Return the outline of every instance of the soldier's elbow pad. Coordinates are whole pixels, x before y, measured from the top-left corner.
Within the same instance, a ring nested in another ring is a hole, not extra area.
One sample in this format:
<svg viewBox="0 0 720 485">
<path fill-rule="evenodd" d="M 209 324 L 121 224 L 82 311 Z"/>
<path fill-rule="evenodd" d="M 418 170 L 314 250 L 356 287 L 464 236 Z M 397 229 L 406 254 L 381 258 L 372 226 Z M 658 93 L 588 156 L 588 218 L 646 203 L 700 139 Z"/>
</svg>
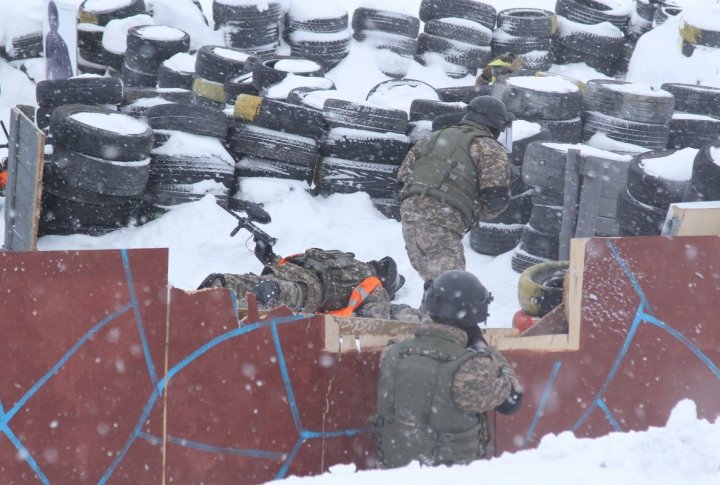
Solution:
<svg viewBox="0 0 720 485">
<path fill-rule="evenodd" d="M 510 194 L 507 186 L 493 186 L 485 189 L 481 191 L 480 196 L 482 200 L 482 204 L 486 212 L 491 213 L 499 213 L 506 208 L 510 200 Z"/>
<path fill-rule="evenodd" d="M 509 397 L 494 409 L 501 414 L 509 415 L 513 414 L 521 407 L 523 394 L 524 393 L 518 392 L 513 389 Z"/>
</svg>

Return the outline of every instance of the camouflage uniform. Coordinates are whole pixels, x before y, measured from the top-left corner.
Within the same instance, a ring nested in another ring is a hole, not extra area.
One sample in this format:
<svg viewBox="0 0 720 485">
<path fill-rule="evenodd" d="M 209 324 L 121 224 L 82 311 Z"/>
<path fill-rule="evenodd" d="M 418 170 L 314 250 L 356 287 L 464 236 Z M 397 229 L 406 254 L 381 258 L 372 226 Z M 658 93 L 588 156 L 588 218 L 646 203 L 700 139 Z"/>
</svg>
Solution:
<svg viewBox="0 0 720 485">
<path fill-rule="evenodd" d="M 466 348 L 468 338 L 466 332 L 454 326 L 431 323 L 423 326 L 416 334 L 415 338 L 392 344 L 384 350 L 381 359 L 376 428 L 380 442 L 380 456 L 382 464 L 389 467 L 402 466 L 414 459 L 429 465 L 464 463 L 483 457 L 490 435 L 486 412 L 501 405 L 514 390 L 521 392 L 521 387 L 514 371 L 499 351 L 483 344 L 470 349 Z M 452 376 L 451 383 L 445 381 L 447 365 Z"/>
<path fill-rule="evenodd" d="M 370 265 L 355 259 L 353 254 L 336 251 L 326 251 L 312 248 L 301 255 L 289 257 L 284 264 L 266 267 L 260 276 L 252 274 L 224 274 L 225 286 L 234 289 L 240 299 L 244 299 L 247 293 L 254 292 L 256 285 L 262 281 L 272 280 L 278 283 L 281 290 L 274 305 L 285 305 L 296 311 L 308 313 L 320 313 L 344 308 L 347 304 L 352 290 L 368 277 L 377 276 Z M 418 311 L 402 305 L 394 305 L 390 303 L 390 296 L 382 286 L 376 286 L 354 313 L 358 316 L 382 319 L 401 318 L 405 320 L 416 321 L 422 319 L 422 314 Z M 331 262 L 326 269 L 319 268 L 311 269 L 313 262 L 323 258 Z"/>
<path fill-rule="evenodd" d="M 481 198 L 475 201 L 471 223 L 467 221 L 458 209 L 429 195 L 413 195 L 403 198 L 400 209 L 403 235 L 407 251 L 411 264 L 425 281 L 435 278 L 447 270 L 458 269 L 465 269 L 465 262 L 462 238 L 474 221 L 481 218 L 489 219 L 500 213 L 505 207 L 490 209 Z M 490 131 L 487 127 L 463 120 L 459 125 L 472 124 L 473 128 L 489 136 L 475 138 L 469 148 L 469 155 L 477 167 L 477 177 L 478 191 L 494 187 L 505 187 L 509 201 L 510 164 L 507 155 L 502 147 L 492 136 Z M 407 182 L 424 141 L 420 141 L 412 147 L 399 169 L 398 178 L 403 184 Z"/>
</svg>

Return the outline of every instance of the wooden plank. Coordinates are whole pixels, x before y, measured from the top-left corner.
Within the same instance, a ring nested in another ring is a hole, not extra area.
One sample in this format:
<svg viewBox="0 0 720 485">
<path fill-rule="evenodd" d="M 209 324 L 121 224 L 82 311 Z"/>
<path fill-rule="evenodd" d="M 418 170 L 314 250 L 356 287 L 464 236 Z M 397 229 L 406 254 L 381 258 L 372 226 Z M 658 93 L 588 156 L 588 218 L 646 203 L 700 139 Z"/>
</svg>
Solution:
<svg viewBox="0 0 720 485">
<path fill-rule="evenodd" d="M 596 236 L 607 237 L 614 237 L 619 235 L 619 226 L 615 218 L 599 217 L 596 218 L 595 233 Z"/>
<path fill-rule="evenodd" d="M 11 113 L 10 132 L 8 162 L 8 178 L 4 219 L 5 223 L 4 245 L 3 249 L 9 251 L 31 251 L 36 249 L 37 235 L 39 221 L 42 175 L 44 160 L 44 152 L 45 138 L 44 134 L 23 112 L 20 107 L 15 107 Z"/>
<path fill-rule="evenodd" d="M 583 239 L 577 238 L 571 240 L 571 244 L 567 285 L 567 293 L 565 309 L 568 322 L 568 342 L 569 348 L 575 350 L 579 349 L 580 343 L 580 330 L 582 311 L 582 292 L 585 261 L 585 246 L 590 239 Z"/>
<path fill-rule="evenodd" d="M 671 204 L 668 211 L 668 215 L 662 233 L 665 236 L 692 236 L 715 235 L 720 234 L 720 201 L 704 201 L 702 202 L 690 202 Z"/>
<path fill-rule="evenodd" d="M 580 151 L 576 149 L 570 149 L 567 153 L 567 160 L 565 172 L 564 201 L 563 205 L 564 207 L 560 233 L 559 236 L 559 260 L 568 260 L 570 248 L 570 240 L 575 232 L 575 227 L 577 220 L 577 207 L 579 184 L 579 173 L 578 168 L 581 162 Z"/>
<path fill-rule="evenodd" d="M 617 198 L 613 198 L 603 197 L 601 193 L 601 196 L 598 202 L 598 208 L 597 213 L 598 217 L 603 217 L 611 219 L 615 219 L 616 215 Z"/>
<path fill-rule="evenodd" d="M 603 159 L 599 159 L 595 157 L 585 157 L 581 172 L 583 176 L 575 235 L 577 237 L 592 237 L 595 233 L 595 227 L 598 214 L 598 205 L 600 200 L 602 181 L 606 166 Z"/>
</svg>

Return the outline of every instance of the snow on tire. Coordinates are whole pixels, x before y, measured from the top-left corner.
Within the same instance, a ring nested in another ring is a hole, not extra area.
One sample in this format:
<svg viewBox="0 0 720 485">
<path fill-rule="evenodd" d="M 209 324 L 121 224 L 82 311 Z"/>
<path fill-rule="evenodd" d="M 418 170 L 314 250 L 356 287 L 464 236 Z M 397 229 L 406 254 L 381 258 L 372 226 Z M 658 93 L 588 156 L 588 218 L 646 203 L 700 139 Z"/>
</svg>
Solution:
<svg viewBox="0 0 720 485">
<path fill-rule="evenodd" d="M 159 88 L 179 88 L 191 91 L 195 74 L 194 68 L 196 56 L 188 53 L 179 53 L 162 62 L 157 72 L 157 83 Z"/>
<path fill-rule="evenodd" d="M 419 11 L 420 20 L 427 22 L 434 19 L 451 17 L 468 19 L 481 24 L 490 29 L 494 28 L 497 15 L 496 9 L 491 5 L 473 0 L 422 0 Z"/>
<path fill-rule="evenodd" d="M 329 98 L 324 102 L 323 111 L 326 121 L 331 128 L 340 127 L 354 128 L 382 132 L 406 133 L 408 125 L 407 113 L 401 110 L 381 107 L 368 104 L 358 103 L 345 100 Z"/>
<path fill-rule="evenodd" d="M 232 153 L 298 164 L 311 167 L 315 165 L 319 157 L 318 147 L 315 139 L 308 137 L 277 131 L 241 123 L 231 123 L 228 132 L 227 141 Z"/>
<path fill-rule="evenodd" d="M 143 160 L 148 157 L 153 143 L 153 131 L 147 124 L 128 116 L 103 108 L 86 105 L 65 105 L 55 109 L 51 117 L 49 128 L 49 141 L 54 145 L 58 145 L 73 151 L 108 160 L 129 161 Z"/>
<path fill-rule="evenodd" d="M 663 149 L 667 147 L 669 135 L 669 124 L 638 122 L 626 120 L 602 114 L 598 112 L 589 111 L 584 113 L 584 121 L 582 133 L 582 141 L 589 141 L 595 134 L 604 134 L 609 138 L 616 141 L 650 149 Z M 594 144 L 591 140 L 589 144 Z"/>
<path fill-rule="evenodd" d="M 324 73 L 324 69 L 320 64 L 312 60 L 291 56 L 277 56 L 270 59 L 263 60 L 255 64 L 253 68 L 253 82 L 260 91 L 280 82 L 290 74 L 305 76 L 323 77 Z"/>
<path fill-rule="evenodd" d="M 428 53 L 439 53 L 445 61 L 449 63 L 468 68 L 483 68 L 491 59 L 491 50 L 490 46 L 475 45 L 457 41 L 434 35 L 423 33 L 418 34 L 417 54 L 422 55 Z"/>
<path fill-rule="evenodd" d="M 528 224 L 522 230 L 520 248 L 535 256 L 552 260 L 557 260 L 559 251 L 559 234 L 541 231 Z"/>
<path fill-rule="evenodd" d="M 675 111 L 669 125 L 669 131 L 668 148 L 675 149 L 690 147 L 699 149 L 706 144 L 718 139 L 720 132 L 720 119 L 709 116 L 678 112 Z"/>
<path fill-rule="evenodd" d="M 318 192 L 324 195 L 335 193 L 351 193 L 363 191 L 375 198 L 398 198 L 401 186 L 397 179 L 398 166 L 394 165 L 362 162 L 329 157 L 322 157 L 318 165 L 315 176 L 315 182 Z"/>
<path fill-rule="evenodd" d="M 252 124 L 259 127 L 313 138 L 317 140 L 323 137 L 326 133 L 324 117 L 320 110 L 310 108 L 268 98 L 244 94 L 240 94 L 235 101 L 233 116 L 237 120 Z"/>
<path fill-rule="evenodd" d="M 237 77 L 242 73 L 248 59 L 251 55 L 239 49 L 231 48 L 224 46 L 204 45 L 197 51 L 194 70 L 196 74 L 202 78 L 219 83 L 224 83 L 230 79 Z"/>
<path fill-rule="evenodd" d="M 543 37 L 548 38 L 556 32 L 557 28 L 557 21 L 554 13 L 548 10 L 533 8 L 510 8 L 498 12 L 497 19 L 497 28 L 512 36 Z"/>
<path fill-rule="evenodd" d="M 579 116 L 582 110 L 582 93 L 578 87 L 569 81 L 551 76 L 546 77 L 526 76 L 500 77 L 493 85 L 493 94 L 504 102 L 508 110 L 519 117 L 526 118 L 538 118 L 558 120 L 566 120 Z"/>
<path fill-rule="evenodd" d="M 532 265 L 550 261 L 549 259 L 536 256 L 527 252 L 520 247 L 517 247 L 513 253 L 511 261 L 511 268 L 517 273 L 522 273 L 526 269 Z"/>
<path fill-rule="evenodd" d="M 419 19 L 399 12 L 362 7 L 357 7 L 354 12 L 351 25 L 352 29 L 356 31 L 371 30 L 384 32 L 410 38 L 416 38 L 419 32 L 420 23 Z"/>
<path fill-rule="evenodd" d="M 37 102 L 40 107 L 53 107 L 71 104 L 82 104 L 87 99 L 98 105 L 107 104 L 117 105 L 121 104 L 123 96 L 123 86 L 119 79 L 104 77 L 86 77 L 82 76 L 59 80 L 46 80 L 38 82 L 36 86 L 36 94 Z"/>
<path fill-rule="evenodd" d="M 100 26 L 105 26 L 111 20 L 130 17 L 136 15 L 146 13 L 146 6 L 144 0 L 120 0 L 112 2 L 98 2 L 91 0 L 84 0 L 80 5 L 78 9 L 78 14 L 79 22 L 93 24 Z"/>
<path fill-rule="evenodd" d="M 536 123 L 540 125 L 544 131 L 548 133 L 551 140 L 558 143 L 571 143 L 569 144 L 579 143 L 582 135 L 582 120 L 580 116 L 564 120 L 550 120 L 539 118 L 535 118 L 524 116 L 519 116 L 516 118 L 532 123 Z"/>
<path fill-rule="evenodd" d="M 692 174 L 692 168 L 695 155 L 687 150 L 659 150 L 645 153 L 635 156 L 629 166 L 626 185 L 628 193 L 635 199 L 641 203 L 656 207 L 667 207 L 670 203 L 682 201 L 683 196 Z"/>
<path fill-rule="evenodd" d="M 251 156 L 244 156 L 237 160 L 235 171 L 236 177 L 239 181 L 243 178 L 258 177 L 271 177 L 304 181 L 310 184 L 315 173 L 315 167 L 308 166 Z"/>
<path fill-rule="evenodd" d="M 178 53 L 188 52 L 190 44 L 190 38 L 187 33 L 179 29 L 163 25 L 146 25 L 129 28 L 127 35 L 127 47 L 125 53 L 124 64 L 133 70 L 149 74 L 156 74 L 161 63 Z"/>
<path fill-rule="evenodd" d="M 400 165 L 409 151 L 410 141 L 406 135 L 393 133 L 381 133 L 370 131 L 339 127 L 331 129 L 320 147 L 320 154 L 324 157 L 330 157 L 372 163 L 378 163 L 390 165 Z"/>
<path fill-rule="evenodd" d="M 172 130 L 199 135 L 224 139 L 227 133 L 228 121 L 226 115 L 222 112 L 201 106 L 184 104 L 168 103 L 150 107 L 147 112 L 148 122 L 153 129 L 160 130 Z"/>
<path fill-rule="evenodd" d="M 347 30 L 349 23 L 349 18 L 348 11 L 343 7 L 334 3 L 328 2 L 323 4 L 324 8 L 319 10 L 315 9 L 309 11 L 301 5 L 295 3 L 291 3 L 286 15 L 285 22 L 286 32 L 292 32 L 296 30 L 315 33 L 335 33 Z"/>
<path fill-rule="evenodd" d="M 626 31 L 630 16 L 630 8 L 624 5 L 620 2 L 613 2 L 598 0 L 557 0 L 555 7 L 555 13 L 576 22 L 591 25 L 598 24 L 604 22 L 609 22 L 622 31 Z"/>
<path fill-rule="evenodd" d="M 720 117 L 720 87 L 677 83 L 665 83 L 661 85 L 661 89 L 671 93 L 675 99 L 675 111 L 698 114 L 716 117 Z"/>
<path fill-rule="evenodd" d="M 425 33 L 438 36 L 457 41 L 475 45 L 482 45 L 486 46 L 490 45 L 493 37 L 493 33 L 491 29 L 479 23 L 463 18 L 439 18 L 428 21 L 423 28 Z"/>
<path fill-rule="evenodd" d="M 623 81 L 603 79 L 594 79 L 586 83 L 583 99 L 584 111 L 596 111 L 606 115 L 627 120 L 648 123 L 668 123 L 672 116 L 675 104 L 673 96 L 669 92 L 651 87 Z"/>
</svg>

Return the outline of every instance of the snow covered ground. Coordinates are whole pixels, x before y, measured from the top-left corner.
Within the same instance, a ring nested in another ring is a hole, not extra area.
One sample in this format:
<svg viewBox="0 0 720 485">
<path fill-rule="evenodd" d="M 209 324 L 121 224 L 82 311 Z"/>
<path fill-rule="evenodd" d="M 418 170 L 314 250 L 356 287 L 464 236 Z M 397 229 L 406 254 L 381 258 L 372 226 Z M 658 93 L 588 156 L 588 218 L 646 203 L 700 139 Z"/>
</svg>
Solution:
<svg viewBox="0 0 720 485">
<path fill-rule="evenodd" d="M 472 483 L 595 484 L 668 484 L 707 485 L 720 483 L 720 420 L 713 424 L 697 419 L 693 403 L 683 402 L 677 407 L 666 427 L 639 433 L 616 433 L 596 440 L 576 439 L 569 433 L 545 437 L 539 448 L 463 467 L 424 469 L 413 466 L 393 471 L 353 473 L 349 468 L 338 467 L 330 474 L 312 479 L 287 479 L 292 483 L 404 483 L 427 484 L 450 480 Z M 351 251 L 364 260 L 393 256 L 408 281 L 398 295 L 398 302 L 419 305 L 423 284 L 408 262 L 399 224 L 376 211 L 365 193 L 317 198 L 309 195 L 303 183 L 273 179 L 244 180 L 241 190 L 248 200 L 263 203 L 274 220 L 263 229 L 280 240 L 275 252 L 288 255 L 313 246 Z M 179 288 L 194 289 L 209 272 L 258 272 L 261 267 L 249 248 L 246 232 L 230 239 L 235 220 L 215 204 L 211 196 L 197 202 L 178 206 L 162 217 L 142 227 L 129 227 L 101 237 L 81 236 L 49 236 L 39 239 L 39 250 L 170 247 L 170 282 Z M 626 79 L 656 86 L 669 81 L 720 86 L 720 50 L 699 48 L 690 59 L 679 52 L 679 18 L 672 18 L 640 39 Z M 511 252 L 494 258 L 473 253 L 466 241 L 467 269 L 476 274 L 495 296 L 488 324 L 493 327 L 508 327 L 518 306 L 516 292 L 518 275 L 510 269 Z M 387 79 L 375 66 L 373 51 L 353 41 L 350 55 L 327 74 L 348 99 L 363 100 L 372 86 Z M 22 73 L 0 60 L 0 118 L 7 121 L 9 109 L 16 104 L 35 104 L 34 84 Z M 0 42 L 26 24 L 15 21 L 21 13 L 26 18 L 37 16 L 42 0 L 0 0 Z M 210 39 L 213 35 L 198 25 L 188 11 L 167 6 L 189 5 L 191 0 L 155 0 L 158 14 L 182 28 L 197 29 L 197 38 Z M 421 80 L 437 87 L 473 84 L 475 78 L 449 79 L 437 65 L 424 67 L 413 63 L 406 77 Z M 337 0 L 351 12 L 358 6 L 371 6 L 417 15 L 421 0 Z M 553 71 L 584 81 L 606 77 L 583 63 L 552 67 Z M 521 6 L 554 10 L 555 0 L 487 0 L 498 10 Z M 717 5 L 716 0 L 685 0 L 678 2 L 689 7 L 702 4 Z M 610 5 L 626 5 L 630 0 L 599 0 Z M 210 12 L 212 0 L 201 0 L 206 13 Z M 286 0 L 311 4 L 323 0 Z M 30 65 L 33 75 L 42 71 Z M 4 233 L 4 221 L 0 220 L 0 233 Z"/>
</svg>

